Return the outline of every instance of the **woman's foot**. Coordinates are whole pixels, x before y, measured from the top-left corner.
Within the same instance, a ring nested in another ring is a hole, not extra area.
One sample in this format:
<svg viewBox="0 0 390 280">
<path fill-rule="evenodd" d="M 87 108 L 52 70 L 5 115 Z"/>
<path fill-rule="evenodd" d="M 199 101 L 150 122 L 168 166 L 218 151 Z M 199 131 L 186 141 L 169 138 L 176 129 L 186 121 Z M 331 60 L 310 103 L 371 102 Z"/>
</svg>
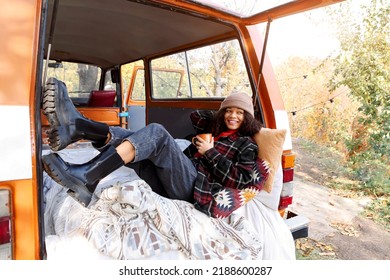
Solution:
<svg viewBox="0 0 390 280">
<path fill-rule="evenodd" d="M 69 189 L 68 193 L 75 199 L 85 206 L 88 206 L 91 200 L 93 192 L 94 192 L 100 180 L 125 164 L 113 146 L 109 145 L 99 154 L 94 158 L 87 162 L 82 164 L 71 164 L 66 162 L 56 153 L 49 154 L 42 157 L 43 165 L 46 172 L 53 180 L 64 187 Z"/>
<path fill-rule="evenodd" d="M 86 180 L 82 174 L 73 174 L 76 173 L 72 170 L 77 170 L 76 165 L 72 165 L 64 161 L 57 153 L 52 153 L 42 157 L 44 168 L 47 174 L 56 182 L 64 187 L 68 189 L 68 194 L 73 197 L 76 201 L 80 202 L 84 207 L 88 206 L 91 200 L 92 196 L 94 190 L 88 188 Z M 85 168 L 79 168 L 80 171 Z"/>
</svg>

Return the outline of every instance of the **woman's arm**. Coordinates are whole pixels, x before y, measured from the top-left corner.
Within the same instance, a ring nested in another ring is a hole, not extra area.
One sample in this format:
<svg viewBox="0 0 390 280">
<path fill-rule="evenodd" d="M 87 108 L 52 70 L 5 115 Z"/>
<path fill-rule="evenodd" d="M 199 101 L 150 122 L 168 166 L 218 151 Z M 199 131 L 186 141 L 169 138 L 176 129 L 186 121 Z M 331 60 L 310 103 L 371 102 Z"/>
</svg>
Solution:
<svg viewBox="0 0 390 280">
<path fill-rule="evenodd" d="M 196 110 L 191 113 L 190 118 L 193 126 L 196 132 L 196 134 L 206 133 L 210 133 L 211 129 L 212 121 L 214 117 L 214 112 L 210 110 Z"/>
<path fill-rule="evenodd" d="M 214 117 L 214 112 L 209 110 L 195 110 L 197 111 L 193 111 L 190 115 L 190 119 L 195 130 L 196 135 L 197 134 L 206 133 L 210 133 L 211 131 L 211 127 L 212 121 Z M 187 157 L 192 158 L 198 153 L 197 147 L 195 145 L 191 144 L 183 151 Z"/>
<path fill-rule="evenodd" d="M 248 186 L 253 186 L 262 185 L 265 183 L 260 181 L 265 178 L 260 174 L 262 171 L 258 169 L 257 159 L 258 149 L 257 145 L 246 138 L 241 138 L 236 141 L 232 147 L 227 147 L 227 155 L 225 156 L 219 152 L 216 148 L 212 148 L 205 152 L 204 157 L 209 162 L 209 170 L 222 186 L 229 188 L 243 189 Z M 230 159 L 234 156 L 229 156 L 229 151 L 235 151 L 234 160 Z"/>
</svg>

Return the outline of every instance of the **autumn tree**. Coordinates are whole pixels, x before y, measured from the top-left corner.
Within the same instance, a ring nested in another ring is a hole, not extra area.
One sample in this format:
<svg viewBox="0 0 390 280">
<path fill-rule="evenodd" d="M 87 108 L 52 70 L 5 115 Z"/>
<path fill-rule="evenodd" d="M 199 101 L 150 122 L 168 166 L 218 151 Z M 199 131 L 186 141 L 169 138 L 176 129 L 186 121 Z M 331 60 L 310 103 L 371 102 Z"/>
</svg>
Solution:
<svg viewBox="0 0 390 280">
<path fill-rule="evenodd" d="M 334 92 L 330 92 L 326 87 L 334 67 L 329 63 L 323 63 L 321 59 L 313 57 L 300 57 L 292 56 L 276 68 L 276 73 L 286 109 L 290 114 L 290 126 L 294 137 L 307 139 L 320 144 L 335 147 L 342 151 L 344 150 L 343 140 L 350 132 L 350 124 L 354 116 L 355 107 L 347 95 L 345 87 L 338 89 Z"/>
<path fill-rule="evenodd" d="M 390 8 L 389 1 L 372 0 L 362 7 L 361 12 L 356 18 L 352 17 L 351 7 L 347 3 L 340 6 L 340 9 L 330 11 L 341 47 L 341 53 L 331 60 L 335 68 L 334 74 L 329 83 L 329 89 L 333 91 L 341 87 L 346 87 L 350 89 L 350 94 L 359 104 L 358 113 L 353 124 L 354 131 L 346 141 L 349 150 L 350 160 L 366 186 L 375 187 L 379 191 L 389 191 L 389 157 L 390 151 L 389 147 L 390 129 L 390 46 L 390 26 L 389 22 Z"/>
</svg>

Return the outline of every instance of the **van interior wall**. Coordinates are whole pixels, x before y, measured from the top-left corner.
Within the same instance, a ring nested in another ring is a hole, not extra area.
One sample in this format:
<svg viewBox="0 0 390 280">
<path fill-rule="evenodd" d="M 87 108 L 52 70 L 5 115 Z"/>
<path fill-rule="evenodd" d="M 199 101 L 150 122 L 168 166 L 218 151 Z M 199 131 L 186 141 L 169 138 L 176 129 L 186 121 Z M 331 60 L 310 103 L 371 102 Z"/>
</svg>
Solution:
<svg viewBox="0 0 390 280">
<path fill-rule="evenodd" d="M 195 110 L 192 108 L 184 108 L 162 107 L 153 107 L 148 110 L 148 123 L 158 123 L 164 126 L 167 130 L 174 138 L 185 139 L 192 135 L 196 133 L 191 123 L 190 114 Z"/>
</svg>

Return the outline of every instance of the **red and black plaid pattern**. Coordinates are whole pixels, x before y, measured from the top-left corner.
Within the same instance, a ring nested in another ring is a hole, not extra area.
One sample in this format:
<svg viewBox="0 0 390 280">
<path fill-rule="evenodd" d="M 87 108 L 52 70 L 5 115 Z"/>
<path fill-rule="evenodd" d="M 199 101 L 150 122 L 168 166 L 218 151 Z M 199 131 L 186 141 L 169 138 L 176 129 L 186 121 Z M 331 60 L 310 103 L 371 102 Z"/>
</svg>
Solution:
<svg viewBox="0 0 390 280">
<path fill-rule="evenodd" d="M 263 187 L 268 175 L 268 169 L 266 163 L 262 160 L 258 158 L 258 148 L 252 137 L 242 136 L 237 132 L 224 137 L 218 137 L 218 140 L 214 142 L 214 148 L 210 149 L 201 157 L 195 156 L 197 152 L 196 147 L 192 145 L 184 152 L 191 158 L 197 169 L 198 173 L 194 188 L 194 193 L 195 207 L 209 216 L 220 218 L 229 216 L 235 210 L 247 202 L 247 192 L 259 192 Z M 205 120 L 211 115 L 207 115 L 205 119 L 201 111 L 195 111 L 191 117 L 193 121 L 198 117 L 202 119 L 196 122 L 197 125 L 201 121 L 206 124 Z"/>
</svg>

